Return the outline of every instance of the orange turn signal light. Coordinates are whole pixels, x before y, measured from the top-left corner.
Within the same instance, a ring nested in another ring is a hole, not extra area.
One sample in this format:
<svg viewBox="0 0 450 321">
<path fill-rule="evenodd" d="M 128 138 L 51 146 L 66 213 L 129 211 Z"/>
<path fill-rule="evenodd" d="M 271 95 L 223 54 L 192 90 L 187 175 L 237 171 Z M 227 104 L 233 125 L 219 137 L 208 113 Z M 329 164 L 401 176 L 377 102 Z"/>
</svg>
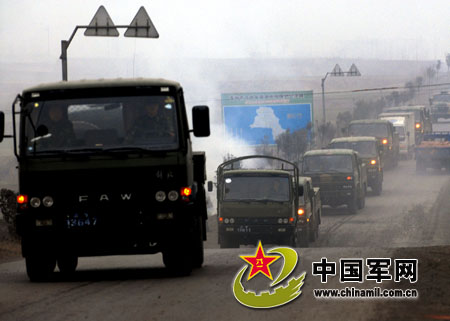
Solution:
<svg viewBox="0 0 450 321">
<path fill-rule="evenodd" d="M 192 189 L 189 187 L 185 187 L 183 188 L 182 188 L 180 193 L 182 197 L 183 196 L 190 196 L 192 193 Z"/>
<path fill-rule="evenodd" d="M 382 145 L 383 143 L 384 145 L 388 143 L 388 140 L 387 139 L 383 139 L 382 141 Z"/>
<path fill-rule="evenodd" d="M 20 204 L 24 204 L 28 203 L 28 196 L 26 195 L 18 195 L 17 198 L 17 203 Z"/>
<path fill-rule="evenodd" d="M 417 129 L 421 128 L 421 124 L 420 123 L 416 123 L 415 126 Z"/>
<path fill-rule="evenodd" d="M 305 212 L 303 208 L 299 208 L 298 210 L 298 214 L 299 216 L 304 215 Z"/>
<path fill-rule="evenodd" d="M 371 160 L 370 163 L 372 165 L 376 165 L 377 161 L 376 163 L 376 160 Z"/>
</svg>

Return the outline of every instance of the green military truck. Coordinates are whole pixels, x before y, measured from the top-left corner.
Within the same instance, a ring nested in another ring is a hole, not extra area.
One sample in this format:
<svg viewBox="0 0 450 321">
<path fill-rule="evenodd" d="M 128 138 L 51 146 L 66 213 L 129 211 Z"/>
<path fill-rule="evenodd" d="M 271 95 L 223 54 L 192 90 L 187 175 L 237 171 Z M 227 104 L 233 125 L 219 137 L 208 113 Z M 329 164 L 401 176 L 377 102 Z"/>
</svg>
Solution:
<svg viewBox="0 0 450 321">
<path fill-rule="evenodd" d="M 75 271 L 79 257 L 86 256 L 162 253 L 164 264 L 172 271 L 187 274 L 195 267 L 201 267 L 203 260 L 203 242 L 206 238 L 205 153 L 192 151 L 190 133 L 200 137 L 209 136 L 209 109 L 205 106 L 195 106 L 192 111 L 193 129 L 189 128 L 182 87 L 177 82 L 159 79 L 118 79 L 63 82 L 42 85 L 24 90 L 12 104 L 14 151 L 18 161 L 19 183 L 17 230 L 22 240 L 22 253 L 25 258 L 27 273 L 31 281 L 47 280 L 57 265 L 61 273 L 70 273 Z M 158 124 L 144 128 L 135 128 L 144 125 L 142 119 L 156 117 Z"/>
<path fill-rule="evenodd" d="M 323 205 L 329 205 L 332 207 L 336 207 L 340 205 L 347 205 L 349 212 L 353 214 L 359 209 L 364 208 L 367 185 L 367 173 L 366 166 L 355 150 L 345 149 L 323 149 L 321 150 L 312 150 L 305 153 L 302 162 L 302 175 L 307 176 L 312 178 L 313 186 L 320 188 L 321 201 Z"/>
<path fill-rule="evenodd" d="M 312 182 L 310 178 L 298 176 L 299 172 L 298 168 L 295 164 L 279 158 L 259 155 L 252 155 L 236 158 L 222 163 L 217 170 L 217 197 L 218 241 L 221 248 L 234 248 L 248 244 L 255 245 L 260 239 L 263 243 L 286 245 L 297 247 L 306 247 L 317 238 L 321 216 L 321 206 L 319 188 L 312 188 Z M 264 162 L 280 162 L 282 166 L 278 169 L 256 169 L 242 168 L 241 163 L 245 160 Z M 212 191 L 212 182 L 207 190 Z"/>
<path fill-rule="evenodd" d="M 348 127 L 348 136 L 372 136 L 377 138 L 382 146 L 383 157 L 386 168 L 395 168 L 398 164 L 400 148 L 399 140 L 399 136 L 391 122 L 387 120 L 375 119 L 366 119 L 364 120 L 359 120 L 351 121 Z"/>
<path fill-rule="evenodd" d="M 382 190 L 383 176 L 383 168 L 382 147 L 379 142 L 375 137 L 363 136 L 356 136 L 354 137 L 346 137 L 334 138 L 329 144 L 328 148 L 337 149 L 351 149 L 357 151 L 365 164 L 366 164 L 367 174 L 367 183 L 375 195 L 380 195 Z"/>
</svg>

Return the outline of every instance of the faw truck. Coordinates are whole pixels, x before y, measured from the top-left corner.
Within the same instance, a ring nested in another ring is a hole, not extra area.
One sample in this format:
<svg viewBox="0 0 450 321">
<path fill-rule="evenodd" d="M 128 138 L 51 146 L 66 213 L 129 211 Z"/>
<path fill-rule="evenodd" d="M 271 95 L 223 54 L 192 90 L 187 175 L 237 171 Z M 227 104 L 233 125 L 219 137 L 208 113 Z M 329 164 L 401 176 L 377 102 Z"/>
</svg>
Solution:
<svg viewBox="0 0 450 321">
<path fill-rule="evenodd" d="M 251 155 L 232 159 L 221 164 L 217 170 L 217 194 L 218 240 L 221 248 L 236 248 L 241 245 L 256 244 L 260 240 L 265 243 L 291 246 L 296 247 L 308 247 L 309 242 L 317 240 L 321 215 L 321 206 L 319 189 L 313 187 L 311 177 L 299 177 L 299 170 L 295 164 L 276 157 L 256 155 Z M 281 162 L 280 168 L 261 166 L 245 167 L 241 164 L 245 159 L 262 163 L 275 162 Z M 212 192 L 212 181 L 207 189 Z"/>
<path fill-rule="evenodd" d="M 206 238 L 205 153 L 192 151 L 190 132 L 199 137 L 209 136 L 209 109 L 205 106 L 195 106 L 192 111 L 193 129 L 189 127 L 182 87 L 177 82 L 160 79 L 118 79 L 114 80 L 90 80 L 45 84 L 27 89 L 17 96 L 12 106 L 14 151 L 18 161 L 19 187 L 17 218 L 17 231 L 21 238 L 27 273 L 31 281 L 40 281 L 50 278 L 57 264 L 61 273 L 74 273 L 79 257 L 92 256 L 162 253 L 164 263 L 170 271 L 186 274 L 203 263 L 203 242 Z M 1 135 L 3 139 L 4 114 L 0 112 Z"/>
</svg>

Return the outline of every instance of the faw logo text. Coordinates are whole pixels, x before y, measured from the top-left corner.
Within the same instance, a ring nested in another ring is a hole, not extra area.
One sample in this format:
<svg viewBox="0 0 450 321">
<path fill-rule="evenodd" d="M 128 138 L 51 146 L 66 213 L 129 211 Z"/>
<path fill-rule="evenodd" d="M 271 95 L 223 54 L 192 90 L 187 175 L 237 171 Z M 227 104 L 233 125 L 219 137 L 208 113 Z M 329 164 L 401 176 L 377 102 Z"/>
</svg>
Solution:
<svg viewBox="0 0 450 321">
<path fill-rule="evenodd" d="M 128 201 L 131 200 L 132 194 L 130 193 L 128 194 L 120 194 L 120 199 L 124 201 Z M 100 201 L 110 201 L 110 196 L 107 194 L 103 194 L 98 197 L 99 202 Z M 79 202 L 85 202 L 89 200 L 89 199 L 88 195 L 80 195 L 79 198 Z"/>
</svg>

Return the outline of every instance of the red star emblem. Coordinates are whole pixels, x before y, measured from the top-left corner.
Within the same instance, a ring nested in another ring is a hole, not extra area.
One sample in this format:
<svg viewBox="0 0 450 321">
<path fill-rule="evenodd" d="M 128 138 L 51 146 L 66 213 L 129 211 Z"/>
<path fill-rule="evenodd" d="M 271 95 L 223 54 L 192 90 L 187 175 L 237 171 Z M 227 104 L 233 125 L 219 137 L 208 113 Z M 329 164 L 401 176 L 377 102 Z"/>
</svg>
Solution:
<svg viewBox="0 0 450 321">
<path fill-rule="evenodd" d="M 273 280 L 269 266 L 271 264 L 275 261 L 281 257 L 279 256 L 265 256 L 263 248 L 260 241 L 255 255 L 256 256 L 239 256 L 248 263 L 252 265 L 252 267 L 248 279 L 249 280 L 257 274 L 261 272 L 265 275 L 270 279 Z"/>
</svg>

